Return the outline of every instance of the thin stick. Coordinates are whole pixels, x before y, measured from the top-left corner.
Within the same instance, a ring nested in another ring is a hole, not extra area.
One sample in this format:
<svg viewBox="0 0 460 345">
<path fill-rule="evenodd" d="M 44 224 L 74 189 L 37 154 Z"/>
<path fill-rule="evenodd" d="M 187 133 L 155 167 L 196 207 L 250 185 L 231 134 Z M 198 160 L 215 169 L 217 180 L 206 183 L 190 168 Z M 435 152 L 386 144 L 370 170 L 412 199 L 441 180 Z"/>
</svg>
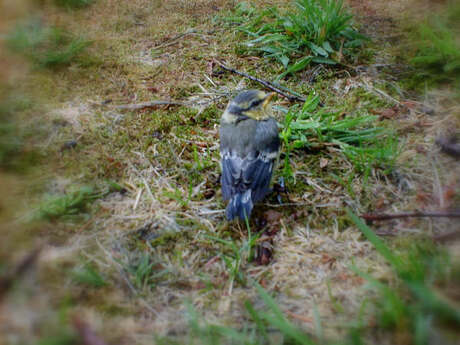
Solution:
<svg viewBox="0 0 460 345">
<path fill-rule="evenodd" d="M 157 49 L 164 48 L 177 43 L 178 40 L 188 35 L 196 33 L 197 32 L 193 29 L 189 30 L 186 31 L 186 32 L 179 34 L 176 36 L 168 40 L 157 46 L 155 46 L 151 49 Z"/>
<path fill-rule="evenodd" d="M 285 313 L 291 317 L 307 323 L 311 323 L 313 322 L 312 318 L 305 316 L 297 314 L 296 314 L 288 310 L 286 310 Z"/>
<path fill-rule="evenodd" d="M 420 217 L 445 217 L 460 218 L 460 211 L 449 211 L 447 212 L 414 212 L 410 213 L 388 214 L 364 214 L 360 216 L 365 219 L 370 221 L 379 220 L 384 220 L 401 218 Z"/>
<path fill-rule="evenodd" d="M 305 206 L 311 206 L 315 208 L 320 208 L 324 207 L 337 206 L 337 204 L 330 203 L 322 204 L 315 204 L 311 202 L 302 202 L 300 203 L 286 203 L 280 204 L 264 203 L 265 206 L 276 208 L 282 207 L 286 207 Z"/>
<path fill-rule="evenodd" d="M 437 235 L 433 237 L 433 239 L 434 241 L 443 243 L 451 240 L 455 240 L 455 239 L 460 237 L 460 230 L 455 230 L 457 231 L 452 231 L 448 233 Z"/>
<path fill-rule="evenodd" d="M 150 108 L 162 105 L 180 105 L 184 106 L 189 105 L 188 103 L 184 102 L 176 101 L 158 100 L 156 101 L 145 102 L 141 103 L 129 104 L 115 106 L 116 109 L 123 110 L 137 110 L 146 108 Z"/>
<path fill-rule="evenodd" d="M 383 91 L 373 86 L 366 82 L 362 82 L 358 84 L 369 91 L 381 96 L 391 101 L 396 104 L 400 105 L 402 103 L 389 95 Z"/>
<path fill-rule="evenodd" d="M 223 69 L 242 76 L 247 78 L 253 81 L 255 81 L 263 85 L 269 89 L 285 97 L 290 101 L 295 102 L 293 101 L 304 102 L 307 100 L 305 98 L 294 95 L 291 95 L 283 91 L 279 88 L 274 85 L 270 82 L 250 75 L 246 73 L 239 71 L 227 66 L 221 62 L 215 59 L 214 60 L 219 66 L 223 68 Z"/>
</svg>

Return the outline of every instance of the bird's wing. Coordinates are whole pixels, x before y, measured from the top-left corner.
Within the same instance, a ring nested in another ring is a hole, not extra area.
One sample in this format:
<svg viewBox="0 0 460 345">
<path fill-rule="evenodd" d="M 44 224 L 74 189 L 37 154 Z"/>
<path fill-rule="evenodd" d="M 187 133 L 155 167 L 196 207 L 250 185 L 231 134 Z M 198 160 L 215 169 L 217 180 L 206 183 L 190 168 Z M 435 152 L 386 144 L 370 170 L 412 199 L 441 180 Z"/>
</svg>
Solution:
<svg viewBox="0 0 460 345">
<path fill-rule="evenodd" d="M 273 169 L 274 162 L 278 152 L 261 152 L 253 156 L 241 157 L 224 151 L 222 154 L 222 186 L 223 198 L 226 200 L 231 199 L 232 196 L 239 193 L 243 193 L 250 188 L 253 202 L 258 202 L 265 196 L 268 191 Z"/>
</svg>

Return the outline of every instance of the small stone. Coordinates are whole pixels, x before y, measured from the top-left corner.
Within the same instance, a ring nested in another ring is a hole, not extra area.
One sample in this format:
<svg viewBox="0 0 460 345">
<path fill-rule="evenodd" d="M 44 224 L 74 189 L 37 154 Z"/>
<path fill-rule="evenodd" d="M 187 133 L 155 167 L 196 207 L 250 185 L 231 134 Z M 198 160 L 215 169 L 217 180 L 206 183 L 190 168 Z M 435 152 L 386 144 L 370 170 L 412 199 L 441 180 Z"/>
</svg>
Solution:
<svg viewBox="0 0 460 345">
<path fill-rule="evenodd" d="M 71 140 L 66 142 L 62 145 L 61 150 L 62 151 L 68 150 L 70 149 L 74 149 L 77 145 L 77 141 L 73 140 Z"/>
<path fill-rule="evenodd" d="M 431 115 L 429 116 L 435 115 L 435 110 L 433 108 L 426 105 L 423 105 L 421 108 L 421 112 L 425 113 L 427 115 Z"/>
<path fill-rule="evenodd" d="M 324 158 L 321 158 L 320 161 L 319 166 L 320 164 L 320 168 L 325 168 L 328 164 L 328 159 Z"/>
</svg>

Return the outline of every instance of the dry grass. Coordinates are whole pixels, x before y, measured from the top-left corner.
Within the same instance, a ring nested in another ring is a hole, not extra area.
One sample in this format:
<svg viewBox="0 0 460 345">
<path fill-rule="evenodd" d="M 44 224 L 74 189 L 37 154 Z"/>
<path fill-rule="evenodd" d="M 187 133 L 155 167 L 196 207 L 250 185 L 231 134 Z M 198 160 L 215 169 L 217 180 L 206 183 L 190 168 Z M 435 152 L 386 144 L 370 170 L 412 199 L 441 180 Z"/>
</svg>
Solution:
<svg viewBox="0 0 460 345">
<path fill-rule="evenodd" d="M 46 244 L 36 268 L 16 286 L 1 310 L 0 343 L 36 342 L 43 335 L 73 335 L 66 318 L 76 314 L 82 316 L 106 339 L 115 343 L 153 343 L 153 337 L 166 335 L 184 339 L 188 331 L 185 302 L 189 301 L 207 321 L 219 324 L 238 326 L 248 318 L 242 303 L 249 298 L 257 308 L 262 302 L 255 288 L 233 279 L 222 255 L 233 256 L 230 248 L 212 238 L 229 239 L 240 249 L 248 238 L 247 228 L 225 222 L 219 186 L 218 120 L 229 95 L 236 89 L 254 85 L 232 75 L 212 74 L 212 58 L 224 59 L 229 64 L 271 80 L 278 72 L 258 58 L 235 55 L 237 36 L 232 29 L 213 19 L 235 6 L 233 1 L 129 1 L 101 0 L 80 11 L 63 11 L 46 2 L 42 10 L 47 20 L 91 41 L 89 65 L 73 64 L 67 69 L 54 72 L 35 70 L 16 88 L 42 103 L 34 108 L 41 110 L 40 120 L 49 124 L 47 140 L 31 143 L 47 156 L 48 163 L 40 167 L 39 179 L 32 181 L 26 200 L 33 205 L 39 204 L 43 193 L 63 193 L 72 185 L 90 183 L 99 187 L 112 180 L 123 188 L 95 202 L 89 218 L 77 223 L 19 224 L 22 236 L 6 237 L 18 254 L 2 246 L 1 260 L 13 264 L 27 250 L 17 240 L 23 236 L 33 243 L 30 228 L 35 229 Z M 359 212 L 437 209 L 457 205 L 460 170 L 458 162 L 443 156 L 433 144 L 436 137 L 459 124 L 460 108 L 444 90 L 430 93 L 415 102 L 390 73 L 358 61 L 359 67 L 343 71 L 321 72 L 314 85 L 326 106 L 349 113 L 376 112 L 392 109 L 391 118 L 381 120 L 384 125 L 395 130 L 401 144 L 401 153 L 391 174 L 374 169 L 366 181 L 353 171 L 353 164 L 332 146 L 318 152 L 295 152 L 291 158 L 294 177 L 284 198 L 298 205 L 280 207 L 271 200 L 259 207 L 258 216 L 269 210 L 281 213 L 273 248 L 274 258 L 268 266 L 259 266 L 244 253 L 238 269 L 246 279 L 257 281 L 272 293 L 287 317 L 307 330 L 316 333 L 315 310 L 320 314 L 325 335 L 333 337 L 343 333 L 342 325 L 357 315 L 365 299 L 372 296 L 364 287 L 364 281 L 349 270 L 351 263 L 385 282 L 393 280 L 389 268 L 346 216 L 343 208 L 347 206 Z M 397 236 L 391 244 L 396 250 L 404 250 L 405 241 L 446 232 L 457 225 L 450 221 L 407 219 L 375 224 L 376 232 Z M 169 107 L 131 112 L 117 110 L 114 105 L 147 101 L 153 99 L 194 99 L 213 105 L 196 109 Z M 71 273 L 89 263 L 107 284 L 99 287 L 76 283 Z M 310 77 L 307 73 L 287 80 L 286 85 L 300 93 L 313 88 L 305 81 Z M 384 50 L 375 52 L 378 64 L 393 64 L 392 57 Z M 381 9 L 368 2 L 366 9 L 379 17 Z M 71 139 L 77 142 L 75 149 L 63 150 L 63 145 Z M 148 257 L 149 270 L 142 271 L 139 265 L 143 257 Z M 12 225 L 10 214 L 1 233 L 9 233 Z M 260 7 L 279 2 L 256 1 Z M 388 6 L 388 16 L 394 16 L 394 8 Z M 251 225 L 253 231 L 259 229 L 254 221 Z M 287 105 L 279 98 L 276 105 Z"/>
</svg>

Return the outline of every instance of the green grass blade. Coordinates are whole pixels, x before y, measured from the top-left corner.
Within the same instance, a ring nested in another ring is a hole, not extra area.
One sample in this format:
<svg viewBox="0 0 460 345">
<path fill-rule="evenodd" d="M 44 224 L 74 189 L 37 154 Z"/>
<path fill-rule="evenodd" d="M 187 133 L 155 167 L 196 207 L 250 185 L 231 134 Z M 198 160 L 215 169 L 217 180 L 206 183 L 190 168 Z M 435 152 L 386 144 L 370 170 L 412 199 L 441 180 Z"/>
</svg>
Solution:
<svg viewBox="0 0 460 345">
<path fill-rule="evenodd" d="M 346 208 L 346 212 L 349 217 L 355 224 L 358 228 L 373 245 L 380 254 L 398 271 L 401 269 L 401 264 L 399 258 L 392 253 L 391 251 L 377 235 L 358 217 L 348 208 Z"/>
</svg>

